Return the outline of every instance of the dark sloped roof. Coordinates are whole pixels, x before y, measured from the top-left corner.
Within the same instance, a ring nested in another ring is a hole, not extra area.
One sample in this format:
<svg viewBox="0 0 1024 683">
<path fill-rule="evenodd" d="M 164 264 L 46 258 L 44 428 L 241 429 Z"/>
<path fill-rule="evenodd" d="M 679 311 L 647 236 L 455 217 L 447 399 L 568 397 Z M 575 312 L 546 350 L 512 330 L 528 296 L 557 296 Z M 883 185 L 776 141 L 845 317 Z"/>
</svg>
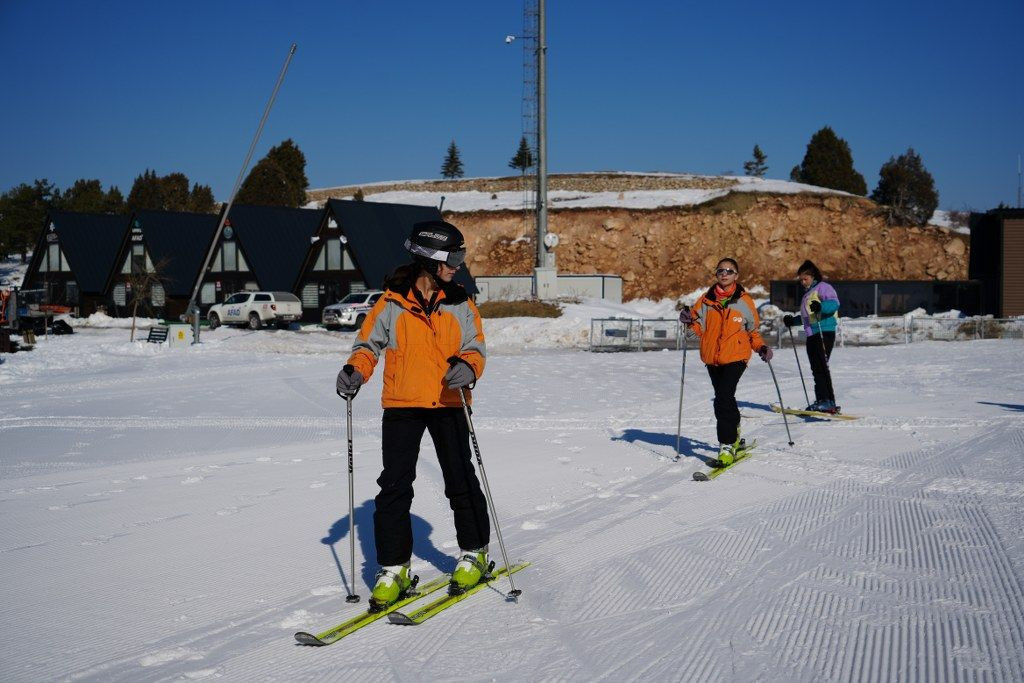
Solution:
<svg viewBox="0 0 1024 683">
<path fill-rule="evenodd" d="M 129 219 L 126 215 L 95 214 L 51 211 L 43 232 L 47 231 L 51 222 L 55 225 L 60 244 L 81 292 L 89 294 L 103 294 L 112 269 L 116 266 L 116 259 L 129 227 Z M 38 263 L 38 258 L 33 261 Z"/>
<path fill-rule="evenodd" d="M 219 222 L 219 215 L 212 214 L 154 211 L 143 210 L 135 213 L 133 221 L 137 221 L 141 227 L 144 240 L 153 264 L 160 264 L 161 279 L 167 296 L 186 297 L 191 295 Z"/>
<path fill-rule="evenodd" d="M 441 220 L 441 215 L 437 207 L 330 199 L 327 204 L 348 241 L 347 245 L 353 254 L 368 286 L 381 288 L 386 278 L 396 267 L 410 262 L 411 256 L 403 246 L 415 223 L 428 220 Z M 465 264 L 458 270 L 454 279 L 471 294 L 479 292 Z"/>
<path fill-rule="evenodd" d="M 231 210 L 229 219 L 246 257 L 251 271 L 263 291 L 294 291 L 296 283 L 302 274 L 302 269 L 311 245 L 311 238 L 316 235 L 323 216 L 323 210 L 268 206 L 234 205 Z"/>
</svg>

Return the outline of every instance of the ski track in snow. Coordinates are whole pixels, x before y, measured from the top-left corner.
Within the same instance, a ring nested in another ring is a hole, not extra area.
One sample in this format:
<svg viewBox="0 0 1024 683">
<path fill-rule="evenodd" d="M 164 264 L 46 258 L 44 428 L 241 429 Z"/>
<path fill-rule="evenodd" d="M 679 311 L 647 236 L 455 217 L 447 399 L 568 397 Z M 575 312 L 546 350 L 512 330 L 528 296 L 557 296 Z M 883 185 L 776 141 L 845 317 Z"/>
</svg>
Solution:
<svg viewBox="0 0 1024 683">
<path fill-rule="evenodd" d="M 338 358 L 277 354 L 256 373 L 250 354 L 219 351 L 138 356 L 122 368 L 100 347 L 95 364 L 34 369 L 35 380 L 0 396 L 0 513 L 0 598 L 5 606 L 0 641 L 0 680 L 587 680 L 1024 680 L 1024 419 L 1019 341 L 836 350 L 834 380 L 856 422 L 789 420 L 796 446 L 787 447 L 782 417 L 767 410 L 776 390 L 765 368 L 755 362 L 739 385 L 745 435 L 760 442 L 752 458 L 710 483 L 690 479 L 715 450 L 709 381 L 698 362 L 688 369 L 682 426 L 684 458 L 675 463 L 679 353 L 596 355 L 574 352 L 492 357 L 476 392 L 474 420 L 510 558 L 531 559 L 533 566 L 513 577 L 524 593 L 517 606 L 505 601 L 506 579 L 417 628 L 378 622 L 326 649 L 295 646 L 294 630 L 324 630 L 364 607 L 372 570 L 372 498 L 379 459 L 379 379 L 373 379 L 353 405 L 357 523 L 355 587 L 365 602 L 347 606 L 349 554 L 343 406 L 332 393 Z M 456 546 L 439 468 L 425 439 L 416 483 L 414 568 L 425 580 L 452 565 Z M 802 393 L 797 373 L 781 355 L 775 366 L 788 400 Z"/>
</svg>

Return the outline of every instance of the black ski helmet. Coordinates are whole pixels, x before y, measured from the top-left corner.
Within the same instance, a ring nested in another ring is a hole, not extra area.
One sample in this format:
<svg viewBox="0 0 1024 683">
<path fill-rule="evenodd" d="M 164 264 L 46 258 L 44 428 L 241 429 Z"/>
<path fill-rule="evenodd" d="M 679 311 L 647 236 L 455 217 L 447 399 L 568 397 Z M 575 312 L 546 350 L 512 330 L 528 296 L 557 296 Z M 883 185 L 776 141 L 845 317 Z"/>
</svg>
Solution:
<svg viewBox="0 0 1024 683">
<path fill-rule="evenodd" d="M 432 268 L 440 263 L 444 263 L 453 268 L 457 268 L 464 262 L 466 253 L 463 234 L 453 225 L 444 221 L 433 220 L 416 223 L 405 243 L 405 249 L 411 253 L 417 263 L 428 268 Z"/>
</svg>

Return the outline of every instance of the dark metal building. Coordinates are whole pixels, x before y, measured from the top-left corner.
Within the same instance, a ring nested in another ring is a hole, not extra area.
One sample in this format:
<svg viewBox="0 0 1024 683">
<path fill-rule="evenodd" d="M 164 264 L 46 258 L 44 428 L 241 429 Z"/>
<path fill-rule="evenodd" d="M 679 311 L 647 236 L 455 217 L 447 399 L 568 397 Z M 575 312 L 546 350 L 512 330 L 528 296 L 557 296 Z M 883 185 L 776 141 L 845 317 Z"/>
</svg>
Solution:
<svg viewBox="0 0 1024 683">
<path fill-rule="evenodd" d="M 128 305 L 132 297 L 128 286 L 130 274 L 155 273 L 160 283 L 153 287 L 152 295 L 143 302 L 147 315 L 175 319 L 185 312 L 197 279 L 219 221 L 219 215 L 212 214 L 142 210 L 135 213 L 131 222 L 131 228 L 117 252 L 117 266 L 110 291 L 111 304 L 118 315 L 131 315 Z"/>
<path fill-rule="evenodd" d="M 23 280 L 23 289 L 47 289 L 47 301 L 51 304 L 71 307 L 78 315 L 87 316 L 107 306 L 109 285 L 115 266 L 118 250 L 128 234 L 129 217 L 121 215 L 50 211 Z"/>
<path fill-rule="evenodd" d="M 324 306 L 336 302 L 350 292 L 382 288 L 385 280 L 396 268 L 411 261 L 411 256 L 403 246 L 415 223 L 430 220 L 442 220 L 437 207 L 386 203 L 330 199 L 327 203 L 317 239 L 304 268 L 301 287 L 296 292 L 303 300 L 304 306 L 318 311 Z M 472 295 L 478 292 L 468 266 L 464 265 L 456 272 L 455 279 Z"/>
<path fill-rule="evenodd" d="M 234 292 L 251 290 L 296 292 L 296 284 L 321 221 L 323 210 L 268 206 L 234 205 L 227 219 L 218 245 L 201 285 L 199 303 L 202 310 L 212 304 L 222 302 Z"/>
<path fill-rule="evenodd" d="M 984 286 L 984 312 L 999 317 L 1010 317 L 1024 315 L 1024 209 L 995 209 L 983 214 L 971 214 L 971 239 L 969 273 L 971 278 L 981 281 Z"/>
</svg>

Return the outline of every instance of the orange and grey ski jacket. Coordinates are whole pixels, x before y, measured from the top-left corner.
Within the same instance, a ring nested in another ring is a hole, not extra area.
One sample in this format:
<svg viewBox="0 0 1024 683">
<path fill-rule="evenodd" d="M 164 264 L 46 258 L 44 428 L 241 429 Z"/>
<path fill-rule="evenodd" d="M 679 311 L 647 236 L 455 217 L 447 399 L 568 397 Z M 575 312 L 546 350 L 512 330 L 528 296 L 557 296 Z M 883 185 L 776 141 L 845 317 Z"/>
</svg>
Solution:
<svg viewBox="0 0 1024 683">
<path fill-rule="evenodd" d="M 411 407 L 431 408 L 440 407 L 462 407 L 458 392 L 448 388 L 443 379 L 449 368 L 448 359 L 454 356 L 468 362 L 478 380 L 483 372 L 486 355 L 484 336 L 479 312 L 462 287 L 455 284 L 446 284 L 439 293 L 432 311 L 425 311 L 411 289 L 414 285 L 406 279 L 387 283 L 387 290 L 370 311 L 358 333 L 348 362 L 368 380 L 382 354 L 384 358 L 382 404 L 384 408 Z M 467 388 L 465 392 L 467 403 L 471 401 L 471 391 Z"/>
<path fill-rule="evenodd" d="M 700 298 L 692 309 L 694 321 L 690 326 L 700 339 L 700 357 L 706 365 L 724 365 L 739 361 L 748 362 L 753 352 L 759 349 L 765 344 L 758 331 L 759 319 L 753 300 L 737 282 L 735 291 L 727 300 L 716 301 L 713 287 Z"/>
</svg>

